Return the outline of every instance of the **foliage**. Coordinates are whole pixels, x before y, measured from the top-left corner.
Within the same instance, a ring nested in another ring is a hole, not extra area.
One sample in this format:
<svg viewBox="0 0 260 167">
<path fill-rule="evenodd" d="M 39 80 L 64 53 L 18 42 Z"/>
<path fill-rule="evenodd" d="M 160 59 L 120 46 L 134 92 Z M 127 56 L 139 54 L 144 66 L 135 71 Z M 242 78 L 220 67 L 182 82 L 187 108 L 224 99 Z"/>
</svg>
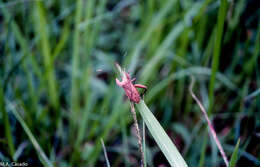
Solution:
<svg viewBox="0 0 260 167">
<path fill-rule="evenodd" d="M 113 0 L 86 1 L 82 0 L 14 0 L 6 1 L 0 0 L 0 130 L 0 161 L 28 162 L 32 166 L 48 166 L 49 162 L 55 166 L 98 166 L 105 165 L 107 159 L 103 156 L 100 140 L 104 140 L 110 166 L 138 166 L 139 156 L 136 139 L 132 132 L 132 119 L 129 105 L 122 90 L 116 86 L 114 63 L 118 62 L 136 78 L 138 83 L 148 85 L 148 91 L 144 98 L 147 105 L 173 142 L 189 166 L 224 166 L 214 142 L 206 136 L 207 127 L 198 107 L 187 90 L 190 82 L 189 76 L 193 75 L 197 81 L 194 92 L 201 100 L 206 109 L 210 109 L 210 117 L 229 160 L 234 150 L 239 152 L 233 154 L 237 159 L 237 166 L 259 166 L 259 137 L 260 97 L 258 91 L 260 87 L 259 63 L 260 29 L 258 0 L 219 1 L 207 0 L 165 0 L 161 1 Z M 147 166 L 170 165 L 151 136 L 150 132 L 146 131 L 145 149 Z M 142 117 L 139 112 L 138 119 L 141 124 Z M 239 148 L 235 146 L 240 137 Z M 220 6 L 225 2 L 225 6 Z"/>
</svg>

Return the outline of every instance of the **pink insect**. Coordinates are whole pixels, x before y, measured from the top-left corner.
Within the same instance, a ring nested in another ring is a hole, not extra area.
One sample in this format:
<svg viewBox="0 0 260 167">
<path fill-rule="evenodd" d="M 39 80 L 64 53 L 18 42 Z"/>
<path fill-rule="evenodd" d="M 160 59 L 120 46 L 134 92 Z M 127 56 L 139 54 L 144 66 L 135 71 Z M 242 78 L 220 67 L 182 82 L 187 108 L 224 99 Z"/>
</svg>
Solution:
<svg viewBox="0 0 260 167">
<path fill-rule="evenodd" d="M 122 81 L 119 81 L 116 77 L 116 84 L 124 89 L 125 92 L 127 97 L 128 97 L 130 101 L 137 103 L 139 103 L 141 98 L 139 93 L 137 89 L 135 88 L 142 88 L 146 90 L 147 88 L 146 86 L 139 84 L 134 84 L 132 83 L 136 80 L 135 78 L 131 79 L 130 75 L 127 72 L 123 71 L 123 75 L 124 74 L 122 78 Z"/>
</svg>

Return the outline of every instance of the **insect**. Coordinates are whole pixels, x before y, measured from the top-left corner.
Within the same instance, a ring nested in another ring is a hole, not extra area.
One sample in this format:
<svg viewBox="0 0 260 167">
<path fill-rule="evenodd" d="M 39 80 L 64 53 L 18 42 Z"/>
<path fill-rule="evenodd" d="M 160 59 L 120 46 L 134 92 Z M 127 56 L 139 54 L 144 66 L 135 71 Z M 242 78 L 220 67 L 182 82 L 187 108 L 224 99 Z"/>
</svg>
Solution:
<svg viewBox="0 0 260 167">
<path fill-rule="evenodd" d="M 139 103 L 141 98 L 139 93 L 137 89 L 137 88 L 141 88 L 145 89 L 146 92 L 147 87 L 144 85 L 138 84 L 134 84 L 132 83 L 136 80 L 135 78 L 131 79 L 130 75 L 127 72 L 123 71 L 124 75 L 122 78 L 122 81 L 119 81 L 116 77 L 116 84 L 124 89 L 125 92 L 127 97 L 131 100 L 130 101 L 137 103 Z"/>
</svg>

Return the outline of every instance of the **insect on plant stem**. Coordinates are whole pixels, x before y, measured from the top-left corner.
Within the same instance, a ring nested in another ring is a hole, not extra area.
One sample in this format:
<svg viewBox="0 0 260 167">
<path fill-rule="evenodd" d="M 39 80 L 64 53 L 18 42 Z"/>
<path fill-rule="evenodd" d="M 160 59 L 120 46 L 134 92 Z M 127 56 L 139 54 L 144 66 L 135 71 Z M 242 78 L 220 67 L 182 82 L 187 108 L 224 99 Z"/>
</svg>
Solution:
<svg viewBox="0 0 260 167">
<path fill-rule="evenodd" d="M 134 84 L 132 83 L 136 80 L 135 78 L 131 79 L 130 75 L 128 73 L 121 69 L 120 65 L 116 63 L 115 64 L 115 65 L 120 73 L 121 77 L 122 77 L 122 81 L 119 81 L 116 77 L 116 84 L 124 89 L 126 95 L 130 101 L 131 111 L 134 120 L 134 124 L 136 131 L 136 135 L 138 139 L 139 151 L 140 149 L 141 157 L 141 167 L 145 166 L 144 165 L 144 154 L 142 146 L 142 138 L 140 134 L 140 130 L 139 130 L 137 118 L 135 110 L 134 103 L 139 103 L 141 98 L 137 88 L 142 88 L 146 90 L 147 88 L 146 86 L 139 84 Z"/>
</svg>

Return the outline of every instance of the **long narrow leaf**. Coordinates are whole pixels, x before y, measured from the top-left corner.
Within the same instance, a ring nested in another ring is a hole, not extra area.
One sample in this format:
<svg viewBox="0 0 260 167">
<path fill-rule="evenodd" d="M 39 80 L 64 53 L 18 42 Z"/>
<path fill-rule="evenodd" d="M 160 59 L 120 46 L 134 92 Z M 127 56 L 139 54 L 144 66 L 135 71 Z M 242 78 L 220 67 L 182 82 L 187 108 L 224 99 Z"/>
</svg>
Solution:
<svg viewBox="0 0 260 167">
<path fill-rule="evenodd" d="M 146 105 L 142 99 L 137 105 L 136 103 L 136 105 L 144 120 L 146 125 L 148 128 L 151 134 L 160 148 L 163 153 L 170 164 L 171 166 L 176 167 L 187 167 L 187 165 L 185 161 L 179 152 L 174 144 L 164 130 L 158 121 Z"/>
<path fill-rule="evenodd" d="M 19 122 L 27 135 L 28 136 L 36 151 L 37 152 L 42 163 L 45 167 L 53 167 L 52 163 L 50 161 L 47 157 L 46 155 L 38 143 L 36 139 L 27 125 L 23 119 L 19 114 L 17 111 L 16 107 L 11 103 L 9 101 L 8 104 L 11 110 L 15 117 Z"/>
<path fill-rule="evenodd" d="M 227 0 L 221 0 L 220 9 L 219 9 L 217 26 L 217 30 L 214 48 L 212 64 L 212 73 L 210 81 L 209 92 L 209 97 L 210 103 L 208 113 L 210 114 L 212 110 L 214 99 L 214 90 L 216 75 L 218 70 L 220 53 L 221 49 L 222 33 L 223 35 L 224 23 L 225 19 L 227 10 Z"/>
<path fill-rule="evenodd" d="M 229 162 L 229 167 L 235 167 L 235 165 L 237 161 L 238 156 L 238 152 L 240 141 L 240 139 L 238 140 L 233 153 L 231 157 L 230 164 Z"/>
<path fill-rule="evenodd" d="M 12 135 L 11 130 L 11 128 L 7 112 L 6 111 L 5 106 L 4 95 L 1 83 L 0 84 L 0 111 L 2 112 L 3 122 L 4 120 L 4 125 L 5 129 L 4 129 L 6 140 L 7 138 L 7 142 L 9 149 L 11 157 L 12 156 L 13 156 L 15 152 L 15 148 Z"/>
</svg>

